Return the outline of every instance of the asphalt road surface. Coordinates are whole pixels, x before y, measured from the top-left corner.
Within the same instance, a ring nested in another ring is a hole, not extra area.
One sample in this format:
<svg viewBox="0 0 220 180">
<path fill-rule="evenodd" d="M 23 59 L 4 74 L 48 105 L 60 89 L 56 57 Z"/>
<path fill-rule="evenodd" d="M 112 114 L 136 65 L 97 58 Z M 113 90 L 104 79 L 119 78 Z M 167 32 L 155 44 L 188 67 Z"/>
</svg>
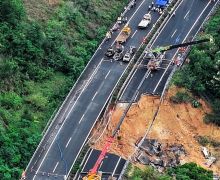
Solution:
<svg viewBox="0 0 220 180">
<path fill-rule="evenodd" d="M 177 9 L 175 17 L 170 18 L 158 36 L 153 44 L 153 47 L 180 43 L 188 39 L 194 37 L 200 28 L 205 19 L 214 5 L 214 3 L 210 3 L 207 1 L 196 0 L 190 1 L 184 0 Z M 143 93 L 152 93 L 159 94 L 161 93 L 173 67 L 168 65 L 169 61 L 168 62 L 164 61 L 162 65 L 163 68 L 156 72 L 151 72 L 152 75 L 149 75 L 139 91 L 139 96 Z M 129 101 L 133 95 L 141 80 L 146 72 L 146 68 L 138 68 L 131 79 L 123 94 L 121 98 L 122 101 Z M 110 173 L 103 173 L 103 175 L 107 176 L 111 175 L 112 169 L 114 169 L 116 162 L 120 157 L 116 157 L 108 156 L 107 157 L 102 164 L 106 163 L 105 166 L 101 166 L 99 170 Z M 80 179 L 92 168 L 96 161 L 100 152 L 96 151 L 88 156 L 80 176 L 77 178 Z M 177 51 L 178 50 L 172 50 L 166 54 L 166 58 L 171 60 Z M 146 65 L 147 62 L 141 63 Z M 114 177 L 118 177 L 115 173 Z M 120 174 L 120 172 L 117 173 Z"/>
<path fill-rule="evenodd" d="M 113 38 L 108 42 L 102 43 L 92 58 L 93 66 L 95 63 L 96 68 L 91 69 L 92 73 L 88 77 L 85 82 L 77 82 L 83 85 L 75 99 L 67 101 L 70 103 L 65 107 L 69 110 L 62 110 L 62 116 L 58 115 L 59 119 L 56 121 L 57 125 L 52 124 L 49 130 L 48 130 L 39 147 L 32 158 L 26 170 L 26 179 L 31 180 L 64 179 L 69 173 L 80 151 L 87 139 L 96 121 L 100 115 L 118 82 L 127 67 L 126 63 L 111 61 L 105 58 L 104 54 L 109 46 L 113 44 L 119 32 L 113 33 Z M 129 24 L 132 29 L 133 33 L 130 38 L 126 43 L 126 50 L 130 45 L 138 47 L 141 44 L 143 37 L 147 35 L 151 28 L 153 23 L 157 20 L 159 16 L 158 14 L 154 14 L 152 18 L 152 24 L 145 30 L 138 30 L 137 26 L 146 12 L 151 1 L 145 0 L 141 1 L 138 1 L 137 6 L 128 11 L 126 15 L 128 18 Z"/>
<path fill-rule="evenodd" d="M 108 153 L 106 157 L 100 167 L 98 171 L 102 173 L 102 179 L 106 179 L 107 180 L 109 176 L 113 177 L 118 178 L 124 166 L 126 161 L 120 157 L 113 154 Z M 88 174 L 89 170 L 92 169 L 92 168 L 98 157 L 100 153 L 100 151 L 92 149 L 90 149 L 90 152 L 89 152 L 85 162 L 83 164 L 81 172 L 78 176 L 79 177 L 75 177 L 76 180 L 81 179 Z"/>
<path fill-rule="evenodd" d="M 177 9 L 174 17 L 172 17 L 168 20 L 166 24 L 153 44 L 152 48 L 159 46 L 164 46 L 172 44 L 177 44 L 189 39 L 192 39 L 200 28 L 202 24 L 214 6 L 218 2 L 213 2 L 206 0 L 193 0 L 189 1 L 187 0 L 183 0 L 179 7 Z M 145 83 L 142 86 L 136 99 L 139 99 L 141 94 L 145 93 L 150 94 L 156 94 L 160 95 L 162 92 L 168 78 L 174 66 L 169 65 L 171 59 L 176 55 L 177 49 L 175 49 L 170 51 L 166 52 L 166 58 L 167 60 L 162 62 L 162 68 L 157 71 L 152 71 L 146 79 Z M 148 68 L 142 67 L 147 64 L 147 61 L 142 61 L 142 65 L 141 67 L 137 68 L 129 82 L 125 88 L 119 100 L 122 102 L 127 102 L 131 100 L 131 98 Z"/>
</svg>

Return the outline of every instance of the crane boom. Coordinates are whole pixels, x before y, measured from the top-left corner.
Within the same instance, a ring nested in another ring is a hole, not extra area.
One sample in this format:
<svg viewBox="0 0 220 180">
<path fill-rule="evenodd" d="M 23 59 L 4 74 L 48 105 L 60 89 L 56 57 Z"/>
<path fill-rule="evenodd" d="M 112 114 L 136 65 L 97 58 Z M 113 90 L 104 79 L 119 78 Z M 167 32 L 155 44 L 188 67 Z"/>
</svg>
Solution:
<svg viewBox="0 0 220 180">
<path fill-rule="evenodd" d="M 152 52 L 161 53 L 165 52 L 166 51 L 181 47 L 183 47 L 191 45 L 198 44 L 210 41 L 211 42 L 212 42 L 212 38 L 206 38 L 208 39 L 199 40 L 188 42 L 183 43 L 174 45 L 170 45 L 162 47 L 155 48 Z"/>
<path fill-rule="evenodd" d="M 105 157 L 110 147 L 114 140 L 114 136 L 113 138 L 112 136 L 108 138 L 105 144 L 103 149 L 102 149 L 101 153 L 98 158 L 94 166 L 90 171 L 90 174 L 96 174 L 101 163 Z"/>
</svg>

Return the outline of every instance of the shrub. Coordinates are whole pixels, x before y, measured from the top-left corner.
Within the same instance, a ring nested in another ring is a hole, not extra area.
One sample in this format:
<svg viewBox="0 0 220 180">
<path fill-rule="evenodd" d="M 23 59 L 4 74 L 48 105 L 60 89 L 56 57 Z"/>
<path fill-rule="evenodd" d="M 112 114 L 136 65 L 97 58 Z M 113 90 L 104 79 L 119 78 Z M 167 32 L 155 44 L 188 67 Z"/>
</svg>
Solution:
<svg viewBox="0 0 220 180">
<path fill-rule="evenodd" d="M 209 114 L 207 114 L 204 118 L 204 122 L 207 123 L 213 123 L 219 126 L 220 126 L 220 102 L 219 100 L 215 100 L 215 101 L 212 105 L 213 112 Z"/>
<path fill-rule="evenodd" d="M 191 98 L 188 93 L 184 92 L 177 92 L 175 96 L 171 96 L 170 99 L 172 102 L 178 104 L 183 103 L 187 103 L 191 101 Z"/>
<path fill-rule="evenodd" d="M 207 146 L 209 144 L 209 140 L 207 136 L 199 136 L 196 138 L 200 145 L 201 144 L 203 146 Z"/>
<path fill-rule="evenodd" d="M 174 175 L 176 180 L 192 180 L 190 179 L 199 180 L 212 180 L 213 178 L 213 172 L 208 170 L 204 169 L 196 164 L 194 163 L 186 163 L 186 164 L 179 166 L 176 167 L 168 170 L 168 174 L 170 175 Z"/>
<path fill-rule="evenodd" d="M 199 136 L 196 138 L 199 143 L 203 146 L 205 146 L 210 145 L 214 147 L 219 147 L 220 146 L 220 142 L 215 140 L 208 136 Z"/>
<path fill-rule="evenodd" d="M 202 106 L 200 102 L 195 99 L 193 99 L 192 102 L 192 106 L 195 108 L 201 107 Z"/>
</svg>

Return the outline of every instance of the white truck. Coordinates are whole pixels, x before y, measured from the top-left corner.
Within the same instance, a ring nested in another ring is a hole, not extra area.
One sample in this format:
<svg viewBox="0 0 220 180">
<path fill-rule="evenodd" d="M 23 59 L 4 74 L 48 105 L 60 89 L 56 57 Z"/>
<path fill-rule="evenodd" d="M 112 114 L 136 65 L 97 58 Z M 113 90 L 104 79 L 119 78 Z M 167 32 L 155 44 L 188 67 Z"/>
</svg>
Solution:
<svg viewBox="0 0 220 180">
<path fill-rule="evenodd" d="M 151 15 L 152 14 L 148 13 L 144 15 L 142 20 L 141 21 L 138 25 L 138 27 L 142 29 L 147 27 L 151 22 Z"/>
</svg>

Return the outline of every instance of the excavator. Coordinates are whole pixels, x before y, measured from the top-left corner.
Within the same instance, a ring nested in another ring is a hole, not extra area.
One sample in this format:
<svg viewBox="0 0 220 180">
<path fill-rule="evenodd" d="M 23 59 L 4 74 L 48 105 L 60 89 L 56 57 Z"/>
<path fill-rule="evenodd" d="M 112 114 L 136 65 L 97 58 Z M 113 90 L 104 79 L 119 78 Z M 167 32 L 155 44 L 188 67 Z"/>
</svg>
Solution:
<svg viewBox="0 0 220 180">
<path fill-rule="evenodd" d="M 98 170 L 102 162 L 105 157 L 111 146 L 114 141 L 115 137 L 120 129 L 121 126 L 126 116 L 126 115 L 130 108 L 138 92 L 138 90 L 137 89 L 133 96 L 131 101 L 127 107 L 126 108 L 118 123 L 111 136 L 108 137 L 96 162 L 92 169 L 91 169 L 85 177 L 83 177 L 83 180 L 101 180 L 102 176 L 102 175 Z M 206 39 L 195 41 L 188 42 L 180 44 L 175 45 L 171 45 L 157 48 L 151 51 L 152 54 L 155 53 L 160 55 L 164 53 L 166 51 L 176 48 L 183 47 L 187 46 L 201 43 L 211 41 L 209 42 L 213 42 L 212 38 L 208 39 Z M 155 56 L 154 54 L 153 56 Z"/>
<path fill-rule="evenodd" d="M 202 43 L 207 42 L 213 42 L 213 38 L 211 37 L 209 38 L 208 38 L 200 40 L 192 41 L 179 44 L 165 46 L 163 47 L 159 47 L 152 50 L 150 50 L 148 49 L 145 53 L 145 54 L 144 58 L 149 59 L 149 61 L 147 65 L 147 68 L 151 70 L 157 70 L 159 69 L 163 59 L 164 59 L 165 53 L 165 52 L 176 48 L 180 48 L 188 46 Z"/>
</svg>

